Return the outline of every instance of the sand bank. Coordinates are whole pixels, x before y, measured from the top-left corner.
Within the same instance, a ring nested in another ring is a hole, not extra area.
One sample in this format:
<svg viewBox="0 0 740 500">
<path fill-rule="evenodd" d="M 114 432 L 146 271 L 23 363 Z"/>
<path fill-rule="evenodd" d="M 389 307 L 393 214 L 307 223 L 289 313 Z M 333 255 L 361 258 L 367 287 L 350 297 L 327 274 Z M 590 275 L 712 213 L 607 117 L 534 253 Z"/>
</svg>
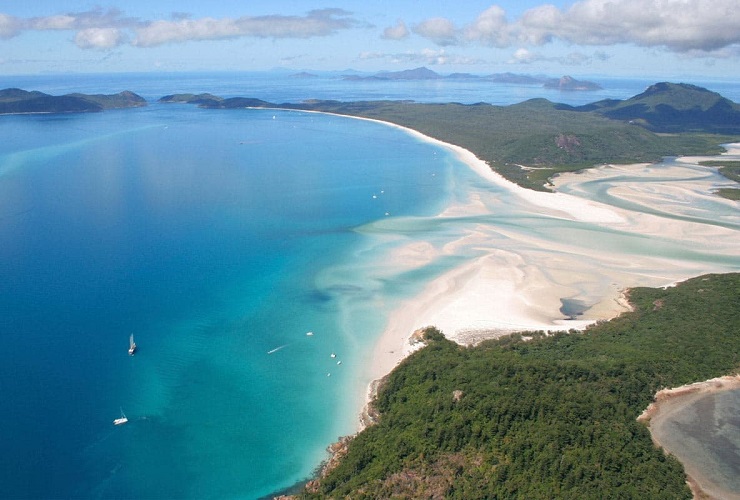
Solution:
<svg viewBox="0 0 740 500">
<path fill-rule="evenodd" d="M 740 375 L 731 375 L 670 389 L 664 389 L 655 394 L 654 400 L 638 418 L 638 421 L 645 423 L 649 427 L 654 443 L 682 461 L 687 473 L 689 485 L 695 498 L 728 499 L 740 499 L 740 493 L 727 491 L 716 481 L 709 477 L 708 472 L 717 472 L 713 470 L 703 470 L 711 466 L 711 459 L 698 460 L 683 456 L 681 450 L 675 449 L 662 438 L 671 432 L 670 425 L 677 415 L 694 406 L 708 395 L 723 391 L 740 390 Z M 704 428 L 709 423 L 702 423 Z M 697 462 L 704 465 L 696 466 Z"/>
<path fill-rule="evenodd" d="M 405 129 L 410 134 L 453 151 L 459 160 L 494 186 L 505 190 L 522 209 L 537 217 L 552 221 L 552 227 L 564 222 L 563 237 L 556 240 L 507 226 L 481 223 L 461 230 L 459 237 L 441 247 L 416 242 L 397 253 L 396 263 L 423 265 L 445 255 L 479 254 L 431 282 L 421 294 L 401 304 L 391 316 L 386 330 L 376 346 L 369 375 L 371 380 L 384 376 L 413 349 L 407 338 L 418 328 L 434 325 L 448 337 L 464 345 L 516 331 L 581 329 L 599 320 L 612 318 L 630 309 L 623 295 L 625 289 L 637 286 L 666 286 L 690 277 L 710 272 L 728 272 L 740 269 L 736 246 L 740 225 L 740 213 L 723 224 L 707 224 L 701 219 L 702 213 L 692 214 L 693 201 L 712 198 L 711 189 L 716 181 L 698 178 L 695 172 L 672 166 L 639 165 L 603 167 L 557 177 L 555 184 L 556 191 L 568 187 L 569 192 L 543 193 L 525 189 L 504 179 L 470 151 L 425 136 L 413 130 Z M 468 203 L 451 206 L 436 218 L 478 216 L 494 207 L 486 203 L 483 195 L 473 195 Z M 635 180 L 615 184 L 609 192 L 614 204 L 596 201 L 584 188 L 596 182 L 626 176 Z M 574 299 L 586 304 L 587 311 L 575 320 L 566 318 L 561 311 L 562 299 Z M 679 187 L 668 181 L 650 182 L 652 177 L 673 177 L 682 181 Z M 716 257 L 723 263 L 693 258 L 694 254 L 704 252 Z M 615 232 L 628 243 L 611 244 Z"/>
</svg>

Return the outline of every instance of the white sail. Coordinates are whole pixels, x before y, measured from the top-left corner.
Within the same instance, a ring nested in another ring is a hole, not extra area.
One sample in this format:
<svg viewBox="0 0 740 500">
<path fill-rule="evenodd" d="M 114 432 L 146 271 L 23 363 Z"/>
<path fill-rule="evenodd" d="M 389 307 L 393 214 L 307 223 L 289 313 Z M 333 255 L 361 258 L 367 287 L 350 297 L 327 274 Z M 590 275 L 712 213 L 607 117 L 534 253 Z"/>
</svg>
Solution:
<svg viewBox="0 0 740 500">
<path fill-rule="evenodd" d="M 134 340 L 134 336 L 132 333 L 130 336 L 130 344 L 129 349 L 128 351 L 129 355 L 133 355 L 136 350 L 137 347 L 135 342 Z"/>
</svg>

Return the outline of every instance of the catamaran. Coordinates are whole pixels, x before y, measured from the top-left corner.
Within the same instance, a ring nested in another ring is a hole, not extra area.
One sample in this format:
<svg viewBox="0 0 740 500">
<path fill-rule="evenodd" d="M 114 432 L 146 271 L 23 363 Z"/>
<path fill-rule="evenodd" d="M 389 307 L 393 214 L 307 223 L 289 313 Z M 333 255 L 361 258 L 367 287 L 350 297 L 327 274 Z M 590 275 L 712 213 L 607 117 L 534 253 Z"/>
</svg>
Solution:
<svg viewBox="0 0 740 500">
<path fill-rule="evenodd" d="M 123 412 L 121 408 L 121 417 L 119 418 L 114 419 L 113 423 L 115 424 L 113 425 L 120 425 L 124 424 L 128 422 L 128 419 Z"/>
<path fill-rule="evenodd" d="M 130 336 L 130 345 L 128 351 L 129 355 L 133 356 L 137 348 L 136 344 L 134 341 L 134 336 L 132 333 Z"/>
</svg>

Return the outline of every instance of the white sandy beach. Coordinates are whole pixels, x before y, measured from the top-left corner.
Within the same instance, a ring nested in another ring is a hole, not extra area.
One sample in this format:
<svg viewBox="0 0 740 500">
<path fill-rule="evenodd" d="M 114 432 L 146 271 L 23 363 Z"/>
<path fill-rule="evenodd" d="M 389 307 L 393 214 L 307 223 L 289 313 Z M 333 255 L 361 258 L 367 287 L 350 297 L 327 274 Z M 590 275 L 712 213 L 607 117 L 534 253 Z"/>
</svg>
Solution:
<svg viewBox="0 0 740 500">
<path fill-rule="evenodd" d="M 506 180 L 468 150 L 429 138 L 413 130 L 405 129 L 409 133 L 453 151 L 462 162 L 494 186 L 505 189 L 539 217 L 550 217 L 555 225 L 560 220 L 582 222 L 590 228 L 604 228 L 605 239 L 587 236 L 570 240 L 567 236 L 556 242 L 500 226 L 483 224 L 462 231 L 459 238 L 441 247 L 415 242 L 396 252 L 396 264 L 412 267 L 430 262 L 443 255 L 453 255 L 473 249 L 479 255 L 429 283 L 422 293 L 398 306 L 376 346 L 367 378 L 372 381 L 383 377 L 416 348 L 409 343 L 410 334 L 420 328 L 434 324 L 449 338 L 465 345 L 514 331 L 582 329 L 596 321 L 617 316 L 629 308 L 622 292 L 628 288 L 638 286 L 666 286 L 703 273 L 737 271 L 740 267 L 738 250 L 740 214 L 733 202 L 727 201 L 735 212 L 728 228 L 682 217 L 695 201 L 717 196 L 711 194 L 714 180 L 694 179 L 695 173 L 660 165 L 604 166 L 579 173 L 559 176 L 554 183 L 556 193 L 536 192 L 522 188 Z M 581 196 L 559 192 L 566 187 L 577 194 L 586 183 L 620 177 L 626 174 L 646 181 L 617 183 L 608 193 L 616 199 L 646 208 L 635 210 L 592 200 L 585 190 Z M 474 196 L 467 203 L 450 207 L 437 218 L 479 215 L 492 209 Z M 564 297 L 587 303 L 588 310 L 576 320 L 568 319 L 559 311 Z M 636 249 L 610 248 L 609 230 L 634 235 Z M 722 263 L 697 262 L 691 252 L 706 252 L 719 257 Z M 647 182 L 655 175 L 682 178 L 680 187 L 668 182 Z M 653 251 L 650 247 L 652 237 L 660 237 L 660 245 Z M 674 242 L 681 251 L 663 254 Z M 699 161 L 683 157 L 682 162 Z"/>
</svg>

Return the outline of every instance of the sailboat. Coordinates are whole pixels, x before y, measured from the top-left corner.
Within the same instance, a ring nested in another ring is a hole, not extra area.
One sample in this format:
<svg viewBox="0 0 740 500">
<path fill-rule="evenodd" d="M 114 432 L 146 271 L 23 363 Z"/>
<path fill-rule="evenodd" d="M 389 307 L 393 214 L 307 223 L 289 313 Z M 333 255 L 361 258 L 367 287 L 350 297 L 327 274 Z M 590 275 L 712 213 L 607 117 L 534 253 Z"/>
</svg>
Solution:
<svg viewBox="0 0 740 500">
<path fill-rule="evenodd" d="M 128 351 L 129 355 L 133 356 L 137 348 L 136 344 L 134 341 L 134 336 L 132 333 L 130 336 L 130 345 Z"/>
<path fill-rule="evenodd" d="M 121 417 L 119 418 L 114 419 L 113 423 L 115 424 L 113 425 L 120 425 L 124 424 L 128 422 L 128 419 L 123 412 L 121 408 Z"/>
</svg>

